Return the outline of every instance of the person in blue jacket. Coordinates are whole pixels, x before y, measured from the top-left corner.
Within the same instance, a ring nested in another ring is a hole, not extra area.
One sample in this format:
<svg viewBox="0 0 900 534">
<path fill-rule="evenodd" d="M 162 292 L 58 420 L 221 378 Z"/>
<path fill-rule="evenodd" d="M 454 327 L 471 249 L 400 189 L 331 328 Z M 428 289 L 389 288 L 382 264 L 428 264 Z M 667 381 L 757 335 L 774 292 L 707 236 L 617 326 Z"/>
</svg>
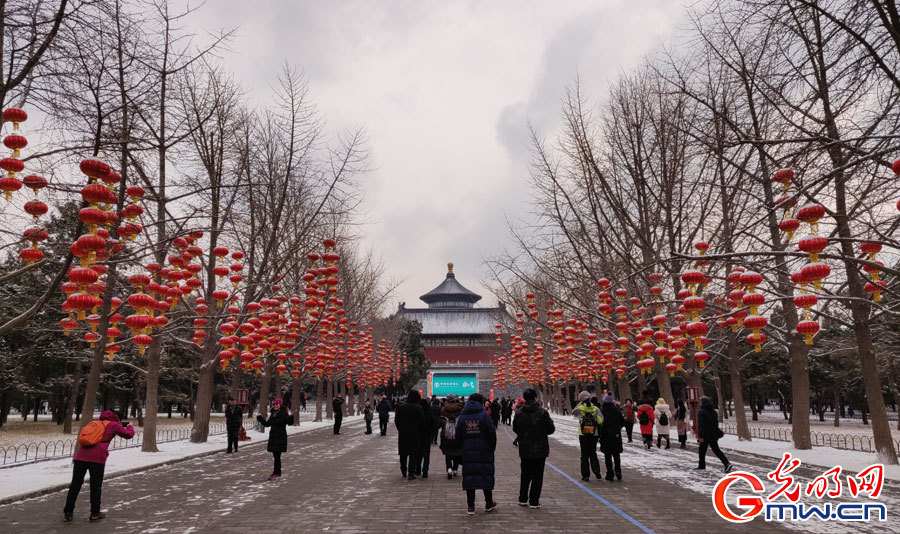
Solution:
<svg viewBox="0 0 900 534">
<path fill-rule="evenodd" d="M 456 423 L 456 437 L 460 444 L 462 452 L 461 461 L 463 468 L 462 488 L 467 492 L 467 515 L 475 515 L 476 490 L 480 489 L 484 491 L 486 513 L 494 511 L 497 505 L 492 496 L 495 480 L 495 463 L 494 454 L 497 440 L 496 429 L 491 417 L 484 408 L 485 399 L 480 393 L 473 393 L 470 397 Z"/>
</svg>

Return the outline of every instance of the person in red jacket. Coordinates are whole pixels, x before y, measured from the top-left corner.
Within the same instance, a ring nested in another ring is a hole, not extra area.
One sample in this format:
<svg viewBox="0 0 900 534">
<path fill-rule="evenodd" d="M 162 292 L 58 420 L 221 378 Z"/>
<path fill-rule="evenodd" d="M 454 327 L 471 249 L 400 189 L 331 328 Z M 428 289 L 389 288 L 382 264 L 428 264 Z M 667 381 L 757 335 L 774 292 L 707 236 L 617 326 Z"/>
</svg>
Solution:
<svg viewBox="0 0 900 534">
<path fill-rule="evenodd" d="M 99 443 L 91 446 L 80 446 L 73 459 L 73 476 L 68 492 L 64 509 L 64 518 L 66 522 L 72 521 L 76 500 L 84 481 L 85 474 L 90 472 L 90 495 L 91 513 L 88 521 L 97 521 L 103 519 L 105 515 L 100 509 L 102 484 L 106 461 L 109 454 L 109 444 L 117 435 L 130 440 L 134 435 L 134 428 L 129 424 L 123 427 L 120 423 L 117 415 L 109 410 L 101 412 L 100 421 L 106 423 L 103 435 Z"/>
<path fill-rule="evenodd" d="M 642 400 L 637 411 L 637 418 L 639 425 L 645 448 L 650 449 L 652 445 L 653 432 L 655 416 L 655 412 L 650 400 Z"/>
</svg>

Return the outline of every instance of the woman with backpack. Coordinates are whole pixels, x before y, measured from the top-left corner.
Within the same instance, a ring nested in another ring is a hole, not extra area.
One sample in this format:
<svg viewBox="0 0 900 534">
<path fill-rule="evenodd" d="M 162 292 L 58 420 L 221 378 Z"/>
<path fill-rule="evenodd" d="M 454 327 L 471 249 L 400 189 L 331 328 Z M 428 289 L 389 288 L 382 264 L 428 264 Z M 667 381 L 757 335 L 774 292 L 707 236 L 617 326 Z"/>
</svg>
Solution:
<svg viewBox="0 0 900 534">
<path fill-rule="evenodd" d="M 649 404 L 653 401 L 647 400 L 643 400 L 637 410 L 637 418 L 644 445 L 647 450 L 650 450 L 652 446 L 653 431 L 655 416 L 654 408 Z"/>
<path fill-rule="evenodd" d="M 455 395 L 449 394 L 441 409 L 441 418 L 442 422 L 440 434 L 440 448 L 445 457 L 445 463 L 447 470 L 447 476 L 449 480 L 457 476 L 462 452 L 456 437 L 456 423 L 457 419 L 461 413 L 462 408 Z"/>
<path fill-rule="evenodd" d="M 267 480 L 274 480 L 281 477 L 281 454 L 287 451 L 287 438 L 286 427 L 294 423 L 294 414 L 288 414 L 287 409 L 283 408 L 283 400 L 277 397 L 273 403 L 272 409 L 268 419 L 264 419 L 261 415 L 257 415 L 257 420 L 262 426 L 270 428 L 267 446 L 267 451 L 273 454 L 274 463 L 273 472 Z"/>
<path fill-rule="evenodd" d="M 599 479 L 601 478 L 599 460 L 597 454 L 597 448 L 600 427 L 602 423 L 602 416 L 599 409 L 591 400 L 591 394 L 585 390 L 578 395 L 579 402 L 573 409 L 573 415 L 578 421 L 578 431 L 580 452 L 582 481 L 589 481 L 591 472 Z"/>
<path fill-rule="evenodd" d="M 625 414 L 624 412 L 625 428 L 628 442 L 631 443 L 632 439 L 633 427 L 635 423 L 635 414 L 634 407 L 632 399 L 626 399 L 625 404 Z"/>
<path fill-rule="evenodd" d="M 472 393 L 456 423 L 455 436 L 462 451 L 463 476 L 462 485 L 467 495 L 467 515 L 475 515 L 476 490 L 481 489 L 484 493 L 486 513 L 494 511 L 497 506 L 492 494 L 495 482 L 495 461 L 494 454 L 497 438 L 494 424 L 484 407 L 485 403 L 484 397 L 478 393 Z"/>
<path fill-rule="evenodd" d="M 686 448 L 687 434 L 690 427 L 690 424 L 687 419 L 687 410 L 685 405 L 683 399 L 679 398 L 676 401 L 676 409 L 675 413 L 676 427 L 681 450 Z"/>
<path fill-rule="evenodd" d="M 657 448 L 660 448 L 662 439 L 665 439 L 666 443 L 665 449 L 670 449 L 670 420 L 672 416 L 669 406 L 663 398 L 659 398 L 656 403 L 655 412 L 657 423 L 656 422 L 657 438 Z"/>
<path fill-rule="evenodd" d="M 90 472 L 90 500 L 91 510 L 89 521 L 93 522 L 105 518 L 105 514 L 100 510 L 102 484 L 106 461 L 109 454 L 109 444 L 117 436 L 130 440 L 134 435 L 134 428 L 129 424 L 122 426 L 119 421 L 119 417 L 112 411 L 106 410 L 101 413 L 99 420 L 88 422 L 79 433 L 78 441 L 79 447 L 73 459 L 73 476 L 68 492 L 64 509 L 64 521 L 68 522 L 72 521 L 76 500 L 84 481 L 85 474 Z"/>
<path fill-rule="evenodd" d="M 699 465 L 696 469 L 703 470 L 706 466 L 705 457 L 708 448 L 712 449 L 713 453 L 718 457 L 723 464 L 723 470 L 726 474 L 732 470 L 732 466 L 718 445 L 718 441 L 724 434 L 720 429 L 718 425 L 718 417 L 714 405 L 709 397 L 703 396 L 701 399 L 701 405 L 698 415 L 698 428 L 699 432 L 698 441 L 700 443 L 699 450 Z"/>
</svg>

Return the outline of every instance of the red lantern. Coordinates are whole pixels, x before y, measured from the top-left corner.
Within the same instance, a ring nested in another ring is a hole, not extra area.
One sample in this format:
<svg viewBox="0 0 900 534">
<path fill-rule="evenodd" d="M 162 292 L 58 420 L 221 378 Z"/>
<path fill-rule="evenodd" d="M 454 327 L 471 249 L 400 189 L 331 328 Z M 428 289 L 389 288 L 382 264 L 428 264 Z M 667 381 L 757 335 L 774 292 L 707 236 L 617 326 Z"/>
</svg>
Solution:
<svg viewBox="0 0 900 534">
<path fill-rule="evenodd" d="M 705 362 L 709 360 L 709 354 L 703 351 L 695 352 L 693 356 L 694 360 L 698 362 L 700 368 L 703 368 L 705 366 Z"/>
<path fill-rule="evenodd" d="M 818 253 L 822 251 L 827 246 L 828 242 L 825 238 L 813 235 L 805 237 L 798 242 L 798 246 L 800 250 L 809 254 L 810 256 L 810 262 L 814 263 L 818 261 Z"/>
<path fill-rule="evenodd" d="M 27 113 L 23 110 L 18 108 L 10 107 L 3 111 L 3 116 L 2 114 L 4 120 L 13 123 L 15 129 L 18 129 L 20 123 L 27 121 Z"/>
<path fill-rule="evenodd" d="M 807 345 L 812 345 L 814 335 L 819 331 L 820 327 L 819 323 L 817 321 L 807 320 L 798 322 L 797 327 L 797 332 L 805 336 L 805 341 Z"/>
<path fill-rule="evenodd" d="M 801 273 L 804 280 L 813 282 L 816 290 L 822 290 L 822 282 L 830 273 L 830 267 L 824 263 L 810 263 L 803 267 Z"/>
<path fill-rule="evenodd" d="M 813 234 L 817 233 L 817 223 L 825 214 L 825 208 L 818 204 L 811 203 L 800 207 L 797 211 L 796 217 L 803 222 L 808 223 Z"/>
</svg>

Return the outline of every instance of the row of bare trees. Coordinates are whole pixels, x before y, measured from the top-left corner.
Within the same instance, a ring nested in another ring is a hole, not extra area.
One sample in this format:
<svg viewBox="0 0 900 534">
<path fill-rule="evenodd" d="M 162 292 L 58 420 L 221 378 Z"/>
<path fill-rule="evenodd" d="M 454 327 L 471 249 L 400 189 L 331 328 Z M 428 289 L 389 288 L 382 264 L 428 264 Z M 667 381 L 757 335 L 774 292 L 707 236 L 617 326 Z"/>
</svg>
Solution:
<svg viewBox="0 0 900 534">
<path fill-rule="evenodd" d="M 533 131 L 532 181 L 536 208 L 532 218 L 510 226 L 518 247 L 489 259 L 500 297 L 518 303 L 522 287 L 536 289 L 573 310 L 589 315 L 596 329 L 610 327 L 596 311 L 595 281 L 603 276 L 639 295 L 648 296 L 651 272 L 665 275 L 668 313 L 676 312 L 682 273 L 696 257 L 691 244 L 700 240 L 710 242 L 710 276 L 716 281 L 704 291 L 709 302 L 728 296 L 727 275 L 737 266 L 762 272 L 767 300 L 769 350 L 779 350 L 790 362 L 794 445 L 802 450 L 810 448 L 810 359 L 819 357 L 796 330 L 801 313 L 792 300 L 798 291 L 790 277 L 808 261 L 795 245 L 805 230 L 790 240 L 779 229 L 784 204 L 775 204 L 784 193 L 800 205 L 815 201 L 826 208 L 819 232 L 830 241 L 822 257 L 832 269 L 813 315 L 822 325 L 819 338 L 831 330 L 844 332 L 859 360 L 876 449 L 884 462 L 897 463 L 886 411 L 882 377 L 895 367 L 896 349 L 878 359 L 874 334 L 899 319 L 897 266 L 900 184 L 890 167 L 900 154 L 897 69 L 900 63 L 896 5 L 875 0 L 829 1 L 760 0 L 749 2 L 718 0 L 693 6 L 688 12 L 689 28 L 633 71 L 624 73 L 598 102 L 588 98 L 580 81 L 572 83 L 562 104 L 563 125 L 546 140 L 544 133 Z M 724 368 L 730 376 L 739 436 L 750 439 L 744 412 L 742 369 L 754 353 L 738 334 L 728 329 L 711 335 L 713 364 L 704 370 L 689 364 L 680 376 L 687 384 L 699 385 L 703 375 Z M 883 301 L 876 304 L 864 286 L 872 279 L 858 245 L 866 240 L 883 244 L 881 278 L 888 282 Z M 785 193 L 771 178 L 778 168 L 795 169 L 794 185 Z M 658 364 L 655 375 L 661 395 L 672 401 L 669 374 Z"/>
<path fill-rule="evenodd" d="M 372 251 L 360 251 L 357 230 L 361 192 L 356 178 L 367 169 L 368 153 L 366 134 L 360 129 L 331 134 L 313 102 L 304 73 L 286 64 L 274 84 L 273 101 L 257 106 L 224 66 L 233 29 L 196 33 L 186 29 L 197 8 L 175 8 L 167 0 L 103 0 L 0 3 L 3 70 L 0 105 L 24 107 L 31 115 L 27 130 L 32 139 L 25 156 L 28 171 L 50 178 L 50 205 L 60 205 L 76 196 L 82 184 L 76 163 L 87 156 L 103 159 L 122 175 L 116 210 L 120 217 L 127 202 L 125 187 L 136 184 L 146 190 L 138 222 L 145 230 L 108 264 L 107 282 L 98 330 L 104 333 L 109 325 L 110 298 L 128 296 L 127 277 L 151 262 L 164 266 L 177 238 L 191 232 L 202 232 L 204 284 L 199 295 L 211 304 L 216 286 L 214 247 L 223 246 L 244 252 L 243 284 L 232 292 L 246 315 L 246 304 L 271 294 L 273 285 L 280 285 L 282 294 L 302 294 L 309 253 L 318 252 L 324 237 L 337 238 L 342 255 L 342 281 L 349 289 L 345 306 L 348 316 L 361 323 L 374 320 L 391 288 L 385 285 L 383 266 Z M 200 346 L 191 341 L 196 300 L 184 299 L 177 311 L 168 314 L 169 324 L 154 335 L 145 357 L 127 349 L 110 363 L 105 359 L 103 342 L 93 349 L 73 341 L 70 360 L 74 361 L 66 432 L 78 394 L 84 386 L 82 425 L 91 420 L 103 374 L 116 365 L 129 365 L 140 371 L 142 394 L 148 408 L 144 421 L 144 451 L 156 451 L 156 421 L 160 376 L 173 364 L 169 355 L 173 347 L 192 355 L 189 373 L 197 384 L 192 441 L 206 441 L 217 380 L 220 325 L 230 314 L 210 304 L 208 335 Z M 57 272 L 40 296 L 0 318 L 0 336 L 24 328 L 58 291 L 73 260 L 72 255 L 47 257 Z M 16 202 L 0 206 L 0 247 L 12 255 L 19 251 L 25 216 Z M 270 360 L 263 378 L 262 390 L 268 393 L 273 372 Z M 238 370 L 227 378 L 235 389 L 242 379 Z"/>
</svg>

